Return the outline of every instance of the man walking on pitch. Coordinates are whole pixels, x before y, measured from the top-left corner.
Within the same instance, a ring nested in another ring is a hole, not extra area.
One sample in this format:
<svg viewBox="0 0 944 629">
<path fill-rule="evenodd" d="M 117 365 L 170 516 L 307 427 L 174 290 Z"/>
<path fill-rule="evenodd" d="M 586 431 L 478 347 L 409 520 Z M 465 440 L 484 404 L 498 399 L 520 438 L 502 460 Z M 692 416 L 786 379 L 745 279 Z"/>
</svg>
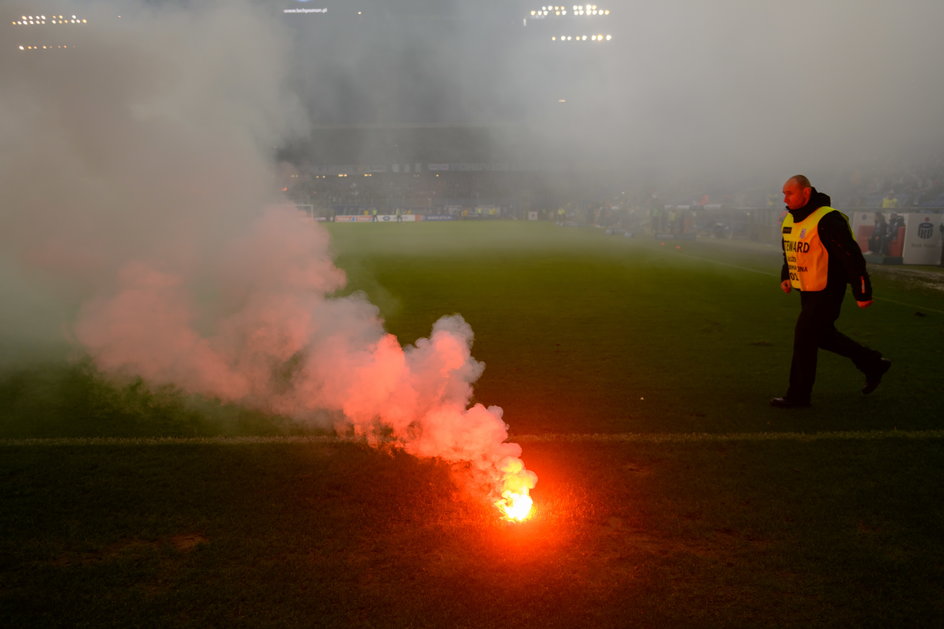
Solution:
<svg viewBox="0 0 944 629">
<path fill-rule="evenodd" d="M 809 406 L 816 370 L 818 349 L 822 348 L 848 358 L 866 375 L 862 394 L 873 392 L 892 364 L 879 353 L 859 344 L 836 330 L 834 324 L 839 315 L 847 284 L 851 285 L 853 295 L 859 308 L 872 306 L 871 285 L 864 258 L 854 239 L 846 216 L 830 206 L 830 197 L 812 187 L 807 176 L 797 175 L 787 180 L 783 187 L 784 201 L 788 211 L 782 223 L 782 243 L 784 259 L 781 275 L 781 288 L 786 294 L 795 288 L 800 291 L 801 311 L 796 322 L 788 391 L 784 396 L 772 398 L 769 403 L 774 407 L 789 408 Z"/>
</svg>

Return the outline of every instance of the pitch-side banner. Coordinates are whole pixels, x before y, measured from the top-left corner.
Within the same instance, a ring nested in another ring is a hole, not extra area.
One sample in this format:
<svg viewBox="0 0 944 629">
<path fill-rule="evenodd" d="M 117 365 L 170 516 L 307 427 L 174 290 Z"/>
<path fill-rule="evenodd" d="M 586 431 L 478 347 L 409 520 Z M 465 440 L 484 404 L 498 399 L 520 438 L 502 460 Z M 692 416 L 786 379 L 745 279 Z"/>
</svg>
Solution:
<svg viewBox="0 0 944 629">
<path fill-rule="evenodd" d="M 942 255 L 942 237 L 941 226 L 944 219 L 941 214 L 908 213 L 904 215 L 906 228 L 902 259 L 903 264 L 918 265 L 936 265 L 941 263 Z"/>
<path fill-rule="evenodd" d="M 874 213 L 868 212 L 854 212 L 851 223 L 854 236 L 863 253 L 870 253 L 870 241 L 873 237 L 874 233 L 875 225 Z"/>
<path fill-rule="evenodd" d="M 417 216 L 413 214 L 402 214 L 398 216 L 394 214 L 389 214 L 367 215 L 357 214 L 359 215 L 335 215 L 335 222 L 381 222 L 385 223 L 404 222 L 416 222 Z"/>
</svg>

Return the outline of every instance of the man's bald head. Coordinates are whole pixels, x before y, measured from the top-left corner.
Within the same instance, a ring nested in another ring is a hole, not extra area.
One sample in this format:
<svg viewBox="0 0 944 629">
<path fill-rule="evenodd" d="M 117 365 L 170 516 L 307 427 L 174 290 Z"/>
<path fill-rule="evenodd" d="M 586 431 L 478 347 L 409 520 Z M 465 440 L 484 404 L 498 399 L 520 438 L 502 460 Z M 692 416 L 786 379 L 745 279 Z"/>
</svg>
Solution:
<svg viewBox="0 0 944 629">
<path fill-rule="evenodd" d="M 811 188 L 812 186 L 810 180 L 805 175 L 800 174 L 792 176 L 788 179 L 788 183 L 792 181 L 796 183 L 803 188 Z"/>
<path fill-rule="evenodd" d="M 812 187 L 808 178 L 803 175 L 794 175 L 787 180 L 783 186 L 784 202 L 788 209 L 796 210 L 801 208 L 808 204 L 812 191 Z"/>
</svg>

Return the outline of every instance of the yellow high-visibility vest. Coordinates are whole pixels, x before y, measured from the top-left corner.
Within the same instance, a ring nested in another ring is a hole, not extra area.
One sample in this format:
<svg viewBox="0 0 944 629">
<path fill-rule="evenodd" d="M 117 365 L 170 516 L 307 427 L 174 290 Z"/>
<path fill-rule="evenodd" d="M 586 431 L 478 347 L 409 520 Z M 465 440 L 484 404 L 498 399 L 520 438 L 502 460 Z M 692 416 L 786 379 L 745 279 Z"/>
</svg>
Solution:
<svg viewBox="0 0 944 629">
<path fill-rule="evenodd" d="M 823 216 L 836 210 L 825 205 L 816 210 L 802 221 L 794 222 L 792 214 L 788 212 L 784 218 L 782 228 L 783 249 L 787 262 L 791 286 L 802 291 L 820 291 L 826 289 L 828 270 L 828 252 L 821 242 L 818 231 L 818 225 Z"/>
</svg>

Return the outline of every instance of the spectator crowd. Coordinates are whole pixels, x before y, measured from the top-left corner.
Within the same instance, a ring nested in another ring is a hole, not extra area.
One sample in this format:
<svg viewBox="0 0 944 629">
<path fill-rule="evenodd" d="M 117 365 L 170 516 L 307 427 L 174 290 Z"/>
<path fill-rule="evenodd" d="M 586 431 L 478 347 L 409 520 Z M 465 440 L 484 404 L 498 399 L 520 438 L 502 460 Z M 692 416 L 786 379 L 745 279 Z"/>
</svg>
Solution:
<svg viewBox="0 0 944 629">
<path fill-rule="evenodd" d="M 311 214 L 329 220 L 340 214 L 413 214 L 475 219 L 498 218 L 521 220 L 548 220 L 569 225 L 592 225 L 627 235 L 703 236 L 763 240 L 774 237 L 784 208 L 778 191 L 754 187 L 704 188 L 628 183 L 632 178 L 615 173 L 581 173 L 519 169 L 487 163 L 411 163 L 381 167 L 315 167 L 285 163 L 282 175 L 283 191 L 293 203 L 310 208 Z M 835 205 L 847 211 L 905 212 L 916 207 L 926 211 L 944 211 L 944 155 L 918 164 L 877 163 L 825 178 L 822 187 L 830 193 Z"/>
</svg>

